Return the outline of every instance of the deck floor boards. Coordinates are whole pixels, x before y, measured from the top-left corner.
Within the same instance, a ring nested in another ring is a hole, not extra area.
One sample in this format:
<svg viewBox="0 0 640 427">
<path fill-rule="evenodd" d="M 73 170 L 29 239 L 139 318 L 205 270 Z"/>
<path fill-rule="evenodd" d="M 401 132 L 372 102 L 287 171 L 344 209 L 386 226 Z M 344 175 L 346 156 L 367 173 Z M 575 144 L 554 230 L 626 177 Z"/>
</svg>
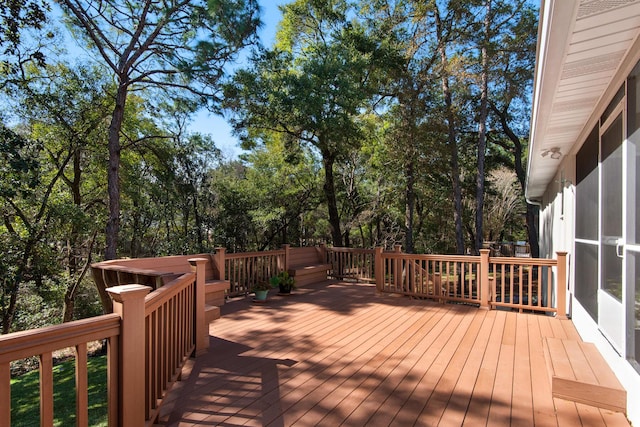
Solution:
<svg viewBox="0 0 640 427">
<path fill-rule="evenodd" d="M 503 311 L 486 311 L 462 305 L 443 304 L 376 293 L 373 286 L 351 283 L 307 286 L 289 297 L 272 296 L 265 305 L 252 304 L 248 298 L 230 302 L 222 306 L 222 317 L 211 324 L 209 353 L 188 362 L 181 381 L 176 384 L 164 402 L 157 425 L 174 426 L 340 426 L 435 426 L 483 425 L 596 426 L 629 426 L 623 414 L 552 398 L 542 345 L 542 337 L 577 338 L 577 332 L 570 321 L 545 316 Z"/>
</svg>

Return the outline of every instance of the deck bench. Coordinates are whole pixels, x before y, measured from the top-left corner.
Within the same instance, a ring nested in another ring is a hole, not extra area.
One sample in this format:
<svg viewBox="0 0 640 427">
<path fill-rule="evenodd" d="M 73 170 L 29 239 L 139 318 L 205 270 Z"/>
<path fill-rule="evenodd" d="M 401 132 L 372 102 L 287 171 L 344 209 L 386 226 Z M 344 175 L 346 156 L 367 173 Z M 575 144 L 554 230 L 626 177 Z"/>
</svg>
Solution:
<svg viewBox="0 0 640 427">
<path fill-rule="evenodd" d="M 310 284 L 326 281 L 328 272 L 331 268 L 331 264 L 327 263 L 324 257 L 324 253 L 320 248 L 314 247 L 304 247 L 300 248 L 289 248 L 288 274 L 294 278 L 296 287 L 304 286 Z"/>
<path fill-rule="evenodd" d="M 230 289 L 230 281 L 218 279 L 219 274 L 215 269 L 214 259 L 208 254 L 197 254 L 195 255 L 184 255 L 153 258 L 121 259 L 102 262 L 92 265 L 94 280 L 103 282 L 106 287 L 115 286 L 123 284 L 142 284 L 156 289 L 170 282 L 183 274 L 192 272 L 191 265 L 188 260 L 196 258 L 203 258 L 208 260 L 205 266 L 205 317 L 208 324 L 221 316 L 219 307 L 225 303 L 226 292 Z"/>
<path fill-rule="evenodd" d="M 546 337 L 543 341 L 543 347 L 548 373 L 550 378 L 553 397 L 564 399 L 617 412 L 626 413 L 626 391 L 593 343 L 588 343 L 574 340 Z"/>
<path fill-rule="evenodd" d="M 288 272 L 290 276 L 294 277 L 296 286 L 303 286 L 314 283 L 322 282 L 327 280 L 327 273 L 331 268 L 331 264 L 315 264 L 313 265 L 300 266 L 293 268 L 289 268 Z"/>
</svg>

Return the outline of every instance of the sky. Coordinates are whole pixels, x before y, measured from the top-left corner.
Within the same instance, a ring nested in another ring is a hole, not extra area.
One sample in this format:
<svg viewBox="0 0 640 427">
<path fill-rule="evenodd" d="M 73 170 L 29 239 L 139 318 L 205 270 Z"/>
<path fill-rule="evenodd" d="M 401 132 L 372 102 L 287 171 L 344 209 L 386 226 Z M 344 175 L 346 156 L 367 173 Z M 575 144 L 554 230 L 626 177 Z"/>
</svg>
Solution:
<svg viewBox="0 0 640 427">
<path fill-rule="evenodd" d="M 221 150 L 224 156 L 229 159 L 238 157 L 243 151 L 239 146 L 239 139 L 232 135 L 232 128 L 225 118 L 220 116 L 214 115 L 206 110 L 202 110 L 196 114 L 193 122 L 190 127 L 190 131 L 205 134 L 210 134 L 217 148 Z M 277 26 L 281 19 L 282 15 L 277 5 L 289 3 L 285 0 L 260 0 L 262 27 L 258 30 L 258 34 L 263 45 L 270 47 L 274 43 Z"/>
</svg>

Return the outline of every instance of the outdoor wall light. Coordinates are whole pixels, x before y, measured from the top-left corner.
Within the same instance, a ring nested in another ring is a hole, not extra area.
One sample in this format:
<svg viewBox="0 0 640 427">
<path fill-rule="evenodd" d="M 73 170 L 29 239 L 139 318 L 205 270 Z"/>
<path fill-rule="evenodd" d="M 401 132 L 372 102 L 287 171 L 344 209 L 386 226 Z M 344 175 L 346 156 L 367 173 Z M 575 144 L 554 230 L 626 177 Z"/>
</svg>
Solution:
<svg viewBox="0 0 640 427">
<path fill-rule="evenodd" d="M 541 156 L 545 158 L 549 154 L 551 159 L 556 159 L 556 160 L 561 158 L 562 154 L 560 150 L 560 147 L 550 147 L 552 148 L 545 149 L 541 152 Z"/>
</svg>

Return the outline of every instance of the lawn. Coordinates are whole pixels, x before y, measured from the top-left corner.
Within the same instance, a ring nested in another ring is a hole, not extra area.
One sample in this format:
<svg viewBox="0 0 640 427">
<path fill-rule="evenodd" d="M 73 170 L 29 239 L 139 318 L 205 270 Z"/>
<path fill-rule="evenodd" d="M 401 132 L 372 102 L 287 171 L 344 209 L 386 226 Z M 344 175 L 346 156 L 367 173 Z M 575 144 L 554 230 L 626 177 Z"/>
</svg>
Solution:
<svg viewBox="0 0 640 427">
<path fill-rule="evenodd" d="M 40 426 L 39 405 L 39 372 L 35 370 L 15 378 L 11 380 L 11 414 L 12 426 Z M 54 380 L 54 426 L 66 426 L 75 425 L 75 360 L 73 359 L 56 365 L 53 370 Z M 88 358 L 88 379 L 89 425 L 94 426 L 107 426 L 106 355 Z"/>
</svg>

